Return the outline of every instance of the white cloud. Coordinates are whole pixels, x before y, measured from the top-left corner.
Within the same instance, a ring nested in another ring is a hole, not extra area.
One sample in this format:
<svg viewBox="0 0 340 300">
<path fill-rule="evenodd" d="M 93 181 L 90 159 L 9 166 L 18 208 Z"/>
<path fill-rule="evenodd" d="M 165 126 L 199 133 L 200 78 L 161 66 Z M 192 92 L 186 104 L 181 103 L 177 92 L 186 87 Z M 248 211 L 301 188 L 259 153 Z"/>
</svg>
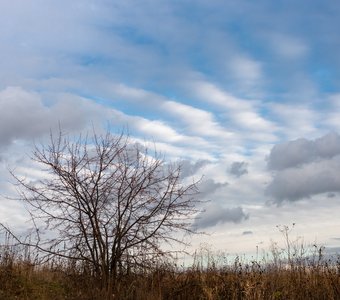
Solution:
<svg viewBox="0 0 340 300">
<path fill-rule="evenodd" d="M 257 113 L 253 111 L 241 111 L 237 112 L 232 116 L 236 124 L 237 122 L 240 127 L 242 127 L 256 131 L 275 131 L 276 127 L 273 123 L 265 119 Z"/>
<path fill-rule="evenodd" d="M 186 130 L 200 136 L 208 136 L 217 137 L 223 139 L 227 139 L 231 137 L 232 133 L 218 124 L 218 122 L 214 120 L 214 115 L 210 112 L 177 102 L 171 101 L 165 101 L 160 107 L 169 114 L 174 116 L 178 118 L 178 122 L 186 124 L 187 126 Z"/>
<path fill-rule="evenodd" d="M 290 59 L 296 59 L 301 58 L 307 55 L 309 50 L 309 49 L 305 42 L 300 38 L 292 36 L 281 34 L 274 33 L 274 34 L 269 35 L 269 39 L 271 43 L 274 50 L 280 55 L 285 58 Z"/>
<path fill-rule="evenodd" d="M 269 110 L 272 115 L 272 118 L 276 119 L 278 124 L 278 130 L 280 134 L 284 135 L 286 139 L 294 139 L 298 138 L 302 136 L 308 136 L 317 134 L 318 132 L 316 125 L 321 123 L 320 114 L 314 109 L 308 105 L 295 104 L 270 103 L 268 106 Z"/>
<path fill-rule="evenodd" d="M 239 80 L 242 85 L 254 85 L 259 82 L 262 78 L 262 70 L 261 63 L 245 56 L 234 56 L 234 57 L 230 59 L 230 68 L 233 76 L 237 78 Z"/>
<path fill-rule="evenodd" d="M 265 119 L 258 111 L 259 101 L 253 101 L 242 99 L 240 99 L 229 94 L 210 82 L 203 81 L 199 81 L 192 84 L 193 91 L 197 97 L 203 101 L 205 101 L 215 105 L 218 107 L 223 109 L 220 113 L 224 114 L 226 119 L 232 121 L 234 125 L 238 126 L 239 128 L 254 131 L 268 132 L 272 133 L 277 127 L 272 121 Z"/>
<path fill-rule="evenodd" d="M 329 126 L 330 128 L 334 128 L 335 130 L 340 131 L 340 94 L 331 94 L 326 100 L 327 103 L 329 103 L 329 106 L 326 112 L 324 113 L 325 117 L 323 121 L 324 121 L 325 125 Z"/>
<path fill-rule="evenodd" d="M 224 127 L 215 119 L 215 115 L 211 112 L 189 105 L 174 101 L 156 93 L 141 89 L 130 87 L 123 84 L 112 85 L 112 90 L 119 97 L 123 97 L 132 104 L 130 105 L 141 107 L 144 111 L 157 112 L 163 119 L 167 119 L 174 124 L 175 127 L 178 127 L 190 134 L 201 137 L 213 137 L 225 140 L 232 137 L 233 133 L 229 131 L 226 127 Z"/>
<path fill-rule="evenodd" d="M 209 143 L 209 141 L 204 140 L 202 137 L 182 134 L 172 127 L 167 124 L 163 121 L 159 120 L 152 120 L 138 116 L 133 115 L 129 115 L 117 110 L 111 109 L 110 112 L 110 120 L 113 125 L 124 127 L 124 126 L 128 126 L 128 128 L 133 129 L 133 132 L 138 136 L 142 138 L 146 138 L 153 141 L 166 143 L 184 147 L 190 147 L 189 152 L 193 152 L 197 149 L 208 149 L 212 150 L 214 146 Z"/>
</svg>

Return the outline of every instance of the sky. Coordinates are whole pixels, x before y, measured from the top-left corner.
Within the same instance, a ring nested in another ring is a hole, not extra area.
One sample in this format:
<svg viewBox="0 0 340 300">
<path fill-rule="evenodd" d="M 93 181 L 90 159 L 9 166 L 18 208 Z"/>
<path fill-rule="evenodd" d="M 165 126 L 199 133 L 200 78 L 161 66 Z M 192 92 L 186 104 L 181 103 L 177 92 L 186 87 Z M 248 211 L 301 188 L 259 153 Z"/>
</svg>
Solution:
<svg viewBox="0 0 340 300">
<path fill-rule="evenodd" d="M 27 216 L 20 203 L 5 198 L 15 192 L 8 169 L 28 177 L 34 175 L 35 170 L 29 158 L 34 140 L 42 141 L 60 124 L 69 134 L 76 134 L 92 127 L 121 129 L 127 127 L 133 140 L 154 144 L 167 160 L 181 163 L 184 177 L 202 178 L 199 187 L 201 200 L 207 200 L 193 225 L 208 234 L 192 237 L 193 250 L 202 244 L 229 253 L 251 253 L 258 247 L 267 250 L 274 241 L 283 242 L 277 226 L 296 224 L 291 239 L 299 238 L 307 243 L 325 245 L 331 252 L 340 249 L 340 107 L 340 3 L 336 1 L 303 0 L 299 1 L 201 0 L 123 0 L 58 0 L 1 0 L 0 8 L 0 220 L 15 227 L 25 227 Z"/>
</svg>

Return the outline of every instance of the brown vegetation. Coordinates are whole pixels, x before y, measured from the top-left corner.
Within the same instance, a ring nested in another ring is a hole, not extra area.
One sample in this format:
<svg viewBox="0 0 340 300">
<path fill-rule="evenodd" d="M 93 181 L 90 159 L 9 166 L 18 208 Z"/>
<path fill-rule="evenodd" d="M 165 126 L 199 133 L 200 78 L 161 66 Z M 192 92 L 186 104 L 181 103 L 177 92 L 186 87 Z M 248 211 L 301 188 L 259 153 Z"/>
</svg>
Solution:
<svg viewBox="0 0 340 300">
<path fill-rule="evenodd" d="M 315 254 L 304 258 L 294 259 L 289 265 L 286 259 L 278 257 L 270 262 L 261 261 L 243 262 L 237 257 L 232 263 L 223 264 L 220 260 L 209 253 L 196 259 L 190 268 L 179 267 L 174 263 L 160 263 L 152 269 L 140 269 L 120 277 L 113 296 L 103 294 L 100 283 L 88 273 L 85 265 L 75 265 L 72 261 L 58 260 L 52 260 L 43 264 L 38 263 L 39 259 L 22 246 L 15 246 L 8 244 L 1 246 L 0 258 L 0 299 L 82 299 L 119 299 L 144 300 L 176 299 L 180 300 L 193 299 L 334 299 L 340 299 L 340 260 L 324 259 L 318 255 L 320 249 L 315 249 Z M 199 262 L 206 262 L 205 267 Z"/>
</svg>

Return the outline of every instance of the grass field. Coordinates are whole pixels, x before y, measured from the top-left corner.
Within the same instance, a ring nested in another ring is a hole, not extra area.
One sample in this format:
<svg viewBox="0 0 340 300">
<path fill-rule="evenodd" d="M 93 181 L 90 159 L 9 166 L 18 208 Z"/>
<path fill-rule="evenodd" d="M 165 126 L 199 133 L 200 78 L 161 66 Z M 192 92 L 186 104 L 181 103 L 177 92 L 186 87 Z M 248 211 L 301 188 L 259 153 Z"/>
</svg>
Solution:
<svg viewBox="0 0 340 300">
<path fill-rule="evenodd" d="M 238 257 L 231 261 L 224 263 L 220 256 L 213 253 L 201 252 L 194 257 L 192 265 L 185 268 L 174 263 L 160 263 L 152 269 L 139 269 L 122 275 L 113 292 L 109 294 L 101 292 L 100 284 L 91 275 L 86 267 L 69 262 L 54 259 L 42 264 L 38 263 L 38 258 L 24 247 L 7 244 L 1 246 L 0 257 L 0 299 L 89 299 L 126 299 L 137 300 L 176 299 L 180 300 L 193 299 L 320 299 L 340 299 L 340 262 L 339 257 L 327 258 L 322 255 L 321 248 L 316 248 L 308 254 L 298 255 L 292 250 L 290 261 L 287 260 L 287 250 L 284 254 L 273 251 L 265 259 L 243 262 Z"/>
</svg>

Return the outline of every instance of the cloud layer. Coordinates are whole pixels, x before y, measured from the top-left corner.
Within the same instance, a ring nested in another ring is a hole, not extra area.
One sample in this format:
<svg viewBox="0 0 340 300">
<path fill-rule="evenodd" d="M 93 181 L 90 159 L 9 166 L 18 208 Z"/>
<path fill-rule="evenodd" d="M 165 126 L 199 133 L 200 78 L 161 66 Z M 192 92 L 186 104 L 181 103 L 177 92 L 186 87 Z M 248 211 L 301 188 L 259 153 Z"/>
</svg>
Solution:
<svg viewBox="0 0 340 300">
<path fill-rule="evenodd" d="M 237 177 L 242 177 L 240 176 L 244 175 L 248 173 L 247 167 L 249 165 L 245 162 L 233 162 L 230 167 L 229 173 Z"/>
<path fill-rule="evenodd" d="M 323 193 L 340 192 L 340 136 L 335 133 L 330 133 L 314 140 L 300 139 L 286 143 L 275 145 L 271 151 L 268 160 L 268 165 L 269 169 L 274 171 L 274 177 L 267 189 L 267 194 L 275 199 L 273 200 L 279 203 L 285 200 L 294 201 Z"/>
<path fill-rule="evenodd" d="M 316 222 L 327 223 L 340 207 L 338 199 L 339 186 L 340 120 L 340 42 L 335 28 L 339 28 L 340 4 L 336 1 L 284 1 L 278 6 L 271 0 L 257 2 L 245 0 L 234 1 L 167 1 L 145 0 L 142 5 L 136 0 L 115 1 L 97 0 L 52 1 L 34 0 L 1 0 L 0 5 L 0 127 L 0 184 L 2 192 L 9 189 L 6 166 L 9 160 L 20 163 L 33 140 L 41 139 L 60 124 L 69 134 L 87 130 L 92 124 L 101 131 L 109 124 L 113 131 L 128 127 L 132 140 L 155 149 L 168 160 L 182 164 L 182 180 L 187 181 L 202 178 L 200 199 L 211 201 L 207 210 L 196 222 L 201 228 L 218 230 L 215 242 L 225 241 L 226 246 L 237 245 L 242 232 L 255 232 L 246 236 L 251 250 L 260 237 L 263 241 L 277 223 L 291 222 L 293 217 L 312 228 Z M 9 204 L 2 200 L 2 218 L 11 215 L 12 210 Z M 322 235 L 325 239 L 331 228 L 323 223 Z M 268 201 L 290 204 L 280 206 L 265 206 Z"/>
<path fill-rule="evenodd" d="M 201 229 L 212 227 L 216 225 L 230 222 L 233 223 L 239 223 L 249 218 L 249 215 L 244 212 L 243 208 L 239 207 L 230 208 L 226 208 L 218 205 L 211 205 L 203 212 L 198 215 L 194 224 L 194 227 Z"/>
<path fill-rule="evenodd" d="M 33 92 L 27 91 L 19 87 L 8 87 L 0 92 L 0 146 L 9 146 L 15 139 L 32 140 L 38 138 L 49 133 L 49 131 L 57 128 L 60 123 L 63 129 L 69 131 L 81 130 L 92 122 L 95 123 L 99 120 L 99 116 L 103 117 L 103 111 L 97 104 L 80 97 L 67 94 L 63 94 L 59 95 L 55 103 L 49 105 L 44 102 L 40 94 Z"/>
<path fill-rule="evenodd" d="M 274 170 L 282 170 L 287 168 L 301 166 L 308 163 L 319 160 L 328 159 L 340 154 L 340 138 L 339 134 L 333 132 L 321 137 L 314 140 L 309 140 L 302 138 L 286 143 L 279 144 L 274 146 L 270 153 L 268 161 L 268 165 L 269 169 Z"/>
</svg>

